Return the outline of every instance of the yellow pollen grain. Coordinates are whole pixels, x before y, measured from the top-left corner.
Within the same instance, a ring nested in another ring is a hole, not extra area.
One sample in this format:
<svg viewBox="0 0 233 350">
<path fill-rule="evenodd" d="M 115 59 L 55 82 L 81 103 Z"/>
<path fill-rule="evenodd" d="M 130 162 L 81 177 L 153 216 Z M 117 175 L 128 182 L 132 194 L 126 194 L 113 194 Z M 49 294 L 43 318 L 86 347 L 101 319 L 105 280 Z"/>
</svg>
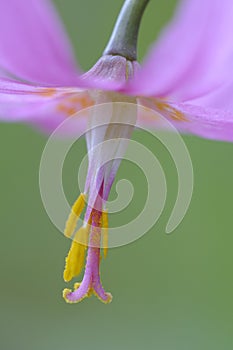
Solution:
<svg viewBox="0 0 233 350">
<path fill-rule="evenodd" d="M 72 235 L 74 231 L 77 224 L 77 222 L 84 208 L 86 199 L 86 195 L 82 193 L 78 198 L 72 207 L 71 213 L 70 214 L 66 223 L 64 234 L 66 237 L 70 238 Z"/>
</svg>

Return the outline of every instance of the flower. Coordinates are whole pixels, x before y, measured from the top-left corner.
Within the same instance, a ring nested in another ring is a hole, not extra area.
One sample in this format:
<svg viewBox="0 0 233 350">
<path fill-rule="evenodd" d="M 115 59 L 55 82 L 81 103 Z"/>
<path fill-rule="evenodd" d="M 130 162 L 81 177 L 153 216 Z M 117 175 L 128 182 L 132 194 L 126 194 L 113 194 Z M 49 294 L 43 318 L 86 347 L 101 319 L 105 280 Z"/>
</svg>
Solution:
<svg viewBox="0 0 233 350">
<path fill-rule="evenodd" d="M 158 42 L 153 45 L 149 55 L 140 69 L 136 59 L 135 49 L 137 34 L 141 17 L 148 0 L 126 1 L 109 44 L 103 56 L 88 73 L 83 74 L 77 69 L 70 45 L 54 8 L 48 0 L 9 0 L 0 4 L 0 117 L 5 122 L 24 122 L 32 124 L 47 132 L 54 130 L 64 119 L 87 107 L 93 106 L 88 122 L 92 126 L 86 136 L 89 160 L 89 165 L 85 189 L 74 204 L 66 224 L 65 235 L 73 240 L 66 262 L 64 277 L 65 281 L 69 281 L 80 273 L 84 265 L 85 255 L 87 249 L 87 260 L 83 279 L 81 283 L 75 285 L 74 292 L 65 288 L 63 295 L 67 302 L 77 302 L 94 293 L 101 300 L 106 303 L 111 301 L 111 294 L 106 293 L 101 283 L 99 271 L 101 239 L 103 235 L 104 256 L 107 256 L 108 226 L 108 213 L 105 207 L 121 158 L 127 146 L 127 142 L 123 143 L 119 138 L 130 139 L 135 125 L 146 125 L 152 128 L 158 127 L 158 120 L 137 114 L 137 110 L 127 109 L 127 105 L 135 106 L 141 104 L 149 107 L 169 120 L 182 132 L 191 133 L 211 139 L 233 141 L 233 79 L 231 75 L 233 64 L 233 48 L 232 41 L 233 21 L 233 0 L 185 0 L 181 1 L 175 17 L 162 34 Z M 77 221 L 87 202 L 87 207 L 83 225 L 79 231 L 75 232 Z M 110 110 L 107 114 L 98 107 L 105 102 L 123 102 L 119 104 L 112 104 Z M 117 140 L 108 149 L 98 146 L 112 139 Z M 97 129 L 98 120 L 104 116 L 106 124 Z M 86 129 L 86 118 L 80 124 L 80 128 Z M 128 125 L 121 126 L 122 116 Z M 106 153 L 112 160 L 106 163 Z"/>
</svg>

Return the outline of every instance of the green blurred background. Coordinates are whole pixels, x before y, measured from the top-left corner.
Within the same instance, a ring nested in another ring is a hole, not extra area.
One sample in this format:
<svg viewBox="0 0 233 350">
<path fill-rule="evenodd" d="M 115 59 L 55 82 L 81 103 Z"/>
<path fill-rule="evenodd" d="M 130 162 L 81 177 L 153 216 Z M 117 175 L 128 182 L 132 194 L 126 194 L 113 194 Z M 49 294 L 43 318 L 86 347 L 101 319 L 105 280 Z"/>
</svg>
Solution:
<svg viewBox="0 0 233 350">
<path fill-rule="evenodd" d="M 130 245 L 110 250 L 108 258 L 102 265 L 102 278 L 104 286 L 115 296 L 111 305 L 103 305 L 94 297 L 75 305 L 66 305 L 61 296 L 61 292 L 65 285 L 62 279 L 64 257 L 69 247 L 69 241 L 62 236 L 51 223 L 43 207 L 40 197 L 38 181 L 38 173 L 40 158 L 47 138 L 26 126 L 0 124 L 1 169 L 1 229 L 0 266 L 1 284 L 0 297 L 0 348 L 6 350 L 53 350 L 82 348 L 87 349 L 148 349 L 169 350 L 220 349 L 229 350 L 233 348 L 233 285 L 232 278 L 233 256 L 232 251 L 233 245 L 232 228 L 233 168 L 232 159 L 233 145 L 210 141 L 188 136 L 184 138 L 193 161 L 195 180 L 193 199 L 186 217 L 178 228 L 169 236 L 165 235 L 165 226 L 176 197 L 177 181 L 175 167 L 166 151 L 159 144 L 152 144 L 146 134 L 135 133 L 134 138 L 153 150 L 163 166 L 168 181 L 168 197 L 165 210 L 159 221 L 144 237 Z M 97 59 L 103 50 L 123 1 L 96 0 L 55 0 L 72 40 L 82 69 L 88 69 Z M 139 50 L 141 58 L 157 35 L 160 28 L 170 17 L 175 6 L 174 0 L 159 1 L 153 0 L 150 5 L 142 22 Z M 111 218 L 113 223 L 119 223 L 139 210 L 145 197 L 142 174 L 130 164 L 123 162 L 118 177 L 132 179 L 135 186 L 135 199 L 126 212 Z M 77 194 L 76 184 L 77 158 L 85 154 L 85 140 L 78 143 L 77 152 L 72 151 L 65 164 L 64 177 L 65 190 L 71 202 Z"/>
</svg>

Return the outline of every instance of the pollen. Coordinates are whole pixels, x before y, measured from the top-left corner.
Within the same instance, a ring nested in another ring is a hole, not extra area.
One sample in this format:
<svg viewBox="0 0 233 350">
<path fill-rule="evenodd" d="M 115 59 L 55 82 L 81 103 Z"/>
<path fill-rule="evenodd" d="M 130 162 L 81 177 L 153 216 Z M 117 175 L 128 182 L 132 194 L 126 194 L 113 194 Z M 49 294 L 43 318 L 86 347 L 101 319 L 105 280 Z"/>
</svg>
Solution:
<svg viewBox="0 0 233 350">
<path fill-rule="evenodd" d="M 86 199 L 86 195 L 82 193 L 78 198 L 72 207 L 72 209 L 70 214 L 66 223 L 64 234 L 66 237 L 70 238 L 72 235 L 76 227 L 77 223 L 78 220 L 84 208 Z"/>
<path fill-rule="evenodd" d="M 103 248 L 104 258 L 108 257 L 107 256 L 108 250 L 108 229 L 109 225 L 108 220 L 108 213 L 107 211 L 103 211 L 102 216 L 102 227 L 103 243 Z"/>
<path fill-rule="evenodd" d="M 86 248 L 87 248 L 89 231 L 89 226 L 85 226 L 87 227 L 82 227 L 76 233 L 70 249 L 66 259 L 66 264 L 63 276 L 66 282 L 70 281 L 73 277 L 78 276 L 83 268 L 84 264 Z"/>
</svg>

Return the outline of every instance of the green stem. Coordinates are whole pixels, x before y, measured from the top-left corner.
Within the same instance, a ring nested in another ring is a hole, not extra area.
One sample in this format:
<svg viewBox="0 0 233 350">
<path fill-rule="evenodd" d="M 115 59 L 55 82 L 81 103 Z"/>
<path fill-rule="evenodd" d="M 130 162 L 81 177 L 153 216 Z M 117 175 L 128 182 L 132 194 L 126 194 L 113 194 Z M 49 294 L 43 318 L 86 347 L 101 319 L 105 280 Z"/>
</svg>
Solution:
<svg viewBox="0 0 233 350">
<path fill-rule="evenodd" d="M 137 48 L 138 34 L 141 21 L 144 11 L 146 7 L 150 0 L 126 0 L 123 6 L 119 15 L 113 31 L 108 44 L 104 52 L 105 55 L 119 55 L 124 57 L 132 61 L 137 60 Z"/>
</svg>

